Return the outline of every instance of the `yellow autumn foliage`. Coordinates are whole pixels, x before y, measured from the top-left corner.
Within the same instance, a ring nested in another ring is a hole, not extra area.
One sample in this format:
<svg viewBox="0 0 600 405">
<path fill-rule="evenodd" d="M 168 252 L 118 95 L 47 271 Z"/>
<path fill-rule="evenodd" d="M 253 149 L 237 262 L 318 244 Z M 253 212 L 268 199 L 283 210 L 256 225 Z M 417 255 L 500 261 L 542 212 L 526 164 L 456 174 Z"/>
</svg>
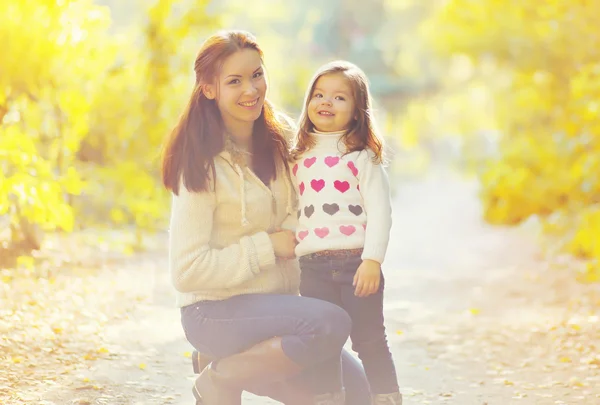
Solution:
<svg viewBox="0 0 600 405">
<path fill-rule="evenodd" d="M 134 226 L 139 230 L 163 228 L 168 208 L 168 194 L 161 188 L 158 159 L 163 138 L 175 121 L 190 91 L 189 63 L 198 45 L 182 48 L 190 34 L 198 35 L 219 26 L 219 19 L 204 12 L 209 0 L 197 0 L 182 7 L 182 0 L 157 0 L 143 5 L 144 17 L 128 30 L 115 33 L 109 8 L 97 5 L 93 0 L 20 0 L 0 2 L 0 40 L 4 47 L 0 59 L 0 219 L 8 218 L 13 226 L 22 225 L 23 220 L 49 230 L 69 231 L 84 226 Z"/>
<path fill-rule="evenodd" d="M 91 1 L 50 1 L 25 0 L 17 2 L 0 2 L 0 41 L 4 44 L 0 62 L 0 162 L 2 169 L 0 180 L 0 215 L 9 215 L 14 223 L 19 215 L 47 228 L 73 230 L 74 213 L 66 198 L 66 194 L 79 195 L 85 184 L 74 164 L 77 148 L 88 131 L 88 116 L 90 111 L 89 94 L 99 90 L 101 85 L 95 81 L 113 60 L 111 50 L 98 51 L 102 35 L 110 23 L 106 11 L 93 5 Z M 110 47 L 110 43 L 102 42 L 105 47 Z"/>
<path fill-rule="evenodd" d="M 597 45 L 600 39 L 600 2 L 595 0 L 581 1 L 553 0 L 542 2 L 531 0 L 451 0 L 444 3 L 423 29 L 436 51 L 445 57 L 465 56 L 477 67 L 493 65 L 494 74 L 486 76 L 487 87 L 493 96 L 494 121 L 489 124 L 501 132 L 497 156 L 489 161 L 480 174 L 485 219 L 493 224 L 517 224 L 533 216 L 556 221 L 556 214 L 564 218 L 567 251 L 582 258 L 600 258 L 600 208 L 600 119 L 600 62 Z"/>
</svg>

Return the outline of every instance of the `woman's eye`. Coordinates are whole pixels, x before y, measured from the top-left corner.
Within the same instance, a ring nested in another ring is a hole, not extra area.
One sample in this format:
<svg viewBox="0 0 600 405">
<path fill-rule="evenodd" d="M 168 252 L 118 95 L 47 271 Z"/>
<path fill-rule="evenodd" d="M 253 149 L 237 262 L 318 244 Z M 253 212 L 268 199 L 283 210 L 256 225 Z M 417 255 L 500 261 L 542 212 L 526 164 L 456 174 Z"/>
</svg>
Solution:
<svg viewBox="0 0 600 405">
<path fill-rule="evenodd" d="M 240 82 L 239 79 L 234 79 L 230 81 L 229 84 L 238 84 Z"/>
<path fill-rule="evenodd" d="M 253 76 L 253 78 L 257 78 L 263 76 L 263 72 L 256 72 Z"/>
</svg>

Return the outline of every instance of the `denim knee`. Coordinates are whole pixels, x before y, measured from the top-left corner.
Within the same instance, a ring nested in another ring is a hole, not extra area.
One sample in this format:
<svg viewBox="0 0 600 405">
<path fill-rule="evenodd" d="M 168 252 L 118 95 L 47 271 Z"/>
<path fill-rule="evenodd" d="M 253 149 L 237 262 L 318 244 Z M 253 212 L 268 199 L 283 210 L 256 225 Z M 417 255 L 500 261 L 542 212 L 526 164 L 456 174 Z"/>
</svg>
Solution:
<svg viewBox="0 0 600 405">
<path fill-rule="evenodd" d="M 333 357 L 339 357 L 342 349 L 350 334 L 352 322 L 346 311 L 338 306 L 325 301 L 309 298 L 304 298 L 310 301 L 307 306 L 309 310 L 301 320 L 297 335 L 288 335 L 284 337 L 283 344 L 284 351 L 294 360 L 306 366 L 313 365 Z"/>
<path fill-rule="evenodd" d="M 328 353 L 338 355 L 350 335 L 352 324 L 351 318 L 345 310 L 338 306 L 325 301 L 323 301 L 322 308 L 317 319 L 316 334 L 322 347 L 323 353 Z"/>
</svg>

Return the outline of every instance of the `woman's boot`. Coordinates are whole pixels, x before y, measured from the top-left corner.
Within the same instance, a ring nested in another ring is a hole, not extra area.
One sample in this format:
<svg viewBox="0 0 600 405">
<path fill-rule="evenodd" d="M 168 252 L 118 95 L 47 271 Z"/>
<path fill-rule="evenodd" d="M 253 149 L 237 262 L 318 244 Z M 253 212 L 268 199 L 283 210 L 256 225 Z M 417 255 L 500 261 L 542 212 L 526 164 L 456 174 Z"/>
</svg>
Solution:
<svg viewBox="0 0 600 405">
<path fill-rule="evenodd" d="M 222 359 L 212 363 L 202 370 L 193 387 L 193 392 L 198 405 L 241 405 L 241 393 L 247 387 L 257 386 L 286 379 L 300 372 L 302 367 L 290 359 L 283 351 L 280 336 L 262 342 L 243 352 Z"/>
<path fill-rule="evenodd" d="M 398 391 L 394 393 L 384 394 L 379 394 L 373 395 L 372 405 L 402 405 L 402 395 Z"/>
<path fill-rule="evenodd" d="M 314 397 L 313 402 L 311 402 L 311 405 L 345 405 L 345 394 L 344 390 L 339 392 L 319 395 Z"/>
</svg>

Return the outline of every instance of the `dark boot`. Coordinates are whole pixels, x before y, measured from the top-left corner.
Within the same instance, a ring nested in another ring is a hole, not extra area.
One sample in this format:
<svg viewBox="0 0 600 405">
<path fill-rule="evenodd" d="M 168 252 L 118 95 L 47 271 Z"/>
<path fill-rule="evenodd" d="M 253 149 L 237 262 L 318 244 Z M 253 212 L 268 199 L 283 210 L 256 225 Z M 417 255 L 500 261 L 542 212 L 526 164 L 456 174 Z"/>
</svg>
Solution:
<svg viewBox="0 0 600 405">
<path fill-rule="evenodd" d="M 303 368 L 294 362 L 283 352 L 280 337 L 276 337 L 262 342 L 244 352 L 236 354 L 212 363 L 201 372 L 194 385 L 193 392 L 198 405 L 241 405 L 241 393 L 245 388 L 283 380 L 288 378 L 300 372 Z"/>
<path fill-rule="evenodd" d="M 402 405 L 402 395 L 398 391 L 394 393 L 384 394 L 379 394 L 373 395 L 372 401 L 372 405 Z"/>
<path fill-rule="evenodd" d="M 207 356 L 203 355 L 201 355 L 198 351 L 194 350 L 192 353 L 192 361 L 193 369 L 195 374 L 200 374 L 213 360 L 213 359 Z"/>
</svg>

